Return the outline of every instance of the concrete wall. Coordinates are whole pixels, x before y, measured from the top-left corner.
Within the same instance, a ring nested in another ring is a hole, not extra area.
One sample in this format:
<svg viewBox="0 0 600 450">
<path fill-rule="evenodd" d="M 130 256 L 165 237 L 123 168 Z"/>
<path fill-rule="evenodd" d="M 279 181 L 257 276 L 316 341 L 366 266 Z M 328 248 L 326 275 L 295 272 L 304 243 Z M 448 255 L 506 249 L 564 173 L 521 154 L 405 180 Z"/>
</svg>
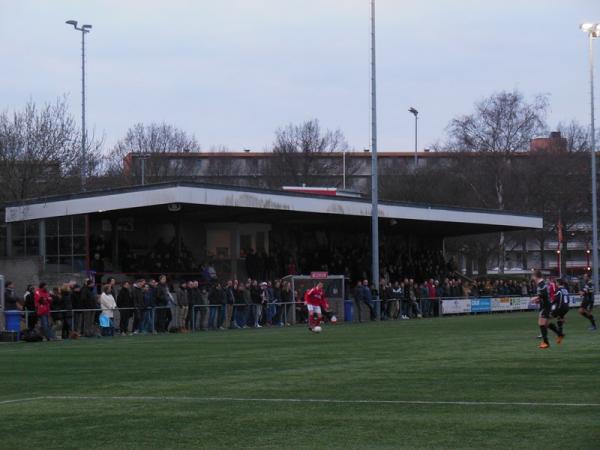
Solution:
<svg viewBox="0 0 600 450">
<path fill-rule="evenodd" d="M 4 275 L 6 281 L 11 281 L 15 283 L 17 295 L 21 296 L 25 291 L 28 284 L 33 284 L 36 286 L 42 281 L 47 282 L 50 288 L 55 286 L 59 286 L 68 281 L 74 280 L 81 284 L 84 277 L 83 274 L 45 273 L 42 272 L 43 265 L 41 257 L 11 257 L 9 258 L 0 258 L 0 274 Z"/>
<path fill-rule="evenodd" d="M 0 274 L 4 275 L 6 281 L 14 281 L 17 294 L 22 296 L 28 284 L 38 284 L 40 281 L 40 276 L 42 264 L 41 257 L 32 256 L 30 257 L 20 257 L 0 258 Z"/>
</svg>

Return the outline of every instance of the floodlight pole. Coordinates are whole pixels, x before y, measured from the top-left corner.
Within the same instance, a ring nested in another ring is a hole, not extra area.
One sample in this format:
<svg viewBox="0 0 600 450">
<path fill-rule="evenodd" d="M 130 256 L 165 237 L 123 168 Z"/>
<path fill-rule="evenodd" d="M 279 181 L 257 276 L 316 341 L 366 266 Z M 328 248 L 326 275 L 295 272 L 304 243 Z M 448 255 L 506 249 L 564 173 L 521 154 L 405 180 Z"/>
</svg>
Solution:
<svg viewBox="0 0 600 450">
<path fill-rule="evenodd" d="M 77 21 L 70 20 L 65 23 L 73 26 L 74 29 L 81 32 L 81 65 L 82 113 L 81 111 L 82 119 L 81 144 L 80 166 L 81 186 L 82 190 L 85 190 L 85 186 L 88 166 L 87 168 L 86 142 L 87 138 L 86 125 L 86 100 L 85 77 L 85 35 L 90 32 L 92 26 L 87 24 L 80 27 L 77 26 Z"/>
<path fill-rule="evenodd" d="M 376 49 L 375 26 L 375 0 L 371 0 L 371 197 L 372 203 L 371 207 L 372 231 L 372 281 L 378 292 L 380 292 L 379 280 L 379 240 L 378 217 L 378 170 L 377 147 L 377 120 L 376 97 Z"/>
<path fill-rule="evenodd" d="M 593 249 L 592 276 L 595 294 L 599 293 L 599 282 L 598 277 L 599 269 L 598 265 L 599 261 L 598 254 L 598 237 L 597 182 L 596 150 L 595 135 L 595 119 L 594 96 L 594 68 L 593 41 L 595 33 L 589 31 L 588 35 L 589 43 L 589 64 L 590 86 L 590 106 L 591 138 L 591 165 L 592 187 L 592 245 Z"/>
</svg>

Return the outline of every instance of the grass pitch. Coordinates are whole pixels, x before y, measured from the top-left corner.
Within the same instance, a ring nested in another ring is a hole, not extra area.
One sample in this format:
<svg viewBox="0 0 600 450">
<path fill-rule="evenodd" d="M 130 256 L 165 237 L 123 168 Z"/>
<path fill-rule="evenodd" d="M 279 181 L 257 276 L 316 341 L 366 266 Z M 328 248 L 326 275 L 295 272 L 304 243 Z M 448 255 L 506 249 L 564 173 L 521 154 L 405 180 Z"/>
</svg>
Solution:
<svg viewBox="0 0 600 450">
<path fill-rule="evenodd" d="M 565 343 L 538 351 L 536 314 L 526 313 L 329 326 L 319 335 L 311 334 L 303 327 L 200 333 L 186 335 L 140 336 L 45 343 L 0 345 L 0 448 L 123 449 L 186 448 L 405 448 L 600 449 L 600 334 L 590 333 L 585 322 L 572 311 L 568 318 Z"/>
</svg>

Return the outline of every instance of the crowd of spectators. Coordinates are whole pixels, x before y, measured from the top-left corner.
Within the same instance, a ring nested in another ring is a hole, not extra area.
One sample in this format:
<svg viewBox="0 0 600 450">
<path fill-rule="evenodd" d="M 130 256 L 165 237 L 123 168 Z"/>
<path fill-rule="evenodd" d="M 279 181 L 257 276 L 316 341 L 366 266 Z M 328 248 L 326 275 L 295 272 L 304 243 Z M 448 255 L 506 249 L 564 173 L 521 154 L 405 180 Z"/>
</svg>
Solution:
<svg viewBox="0 0 600 450">
<path fill-rule="evenodd" d="M 24 310 L 25 333 L 49 339 L 105 336 L 197 330 L 219 330 L 271 326 L 289 326 L 293 316 L 296 323 L 306 323 L 308 316 L 302 300 L 304 292 L 293 291 L 290 281 L 260 281 L 256 279 L 219 281 L 212 265 L 202 265 L 202 269 L 197 279 L 174 282 L 163 275 L 156 279 L 138 279 L 117 285 L 115 278 L 109 278 L 103 283 L 96 278 L 86 279 L 81 286 L 73 281 L 49 289 L 45 282 L 35 287 L 29 284 L 23 296 L 18 295 L 12 282 L 5 284 L 5 310 Z M 353 300 L 354 320 L 402 320 L 437 316 L 440 312 L 440 298 L 465 298 L 483 296 L 532 296 L 537 289 L 533 281 L 520 280 L 484 279 L 472 282 L 457 276 L 449 276 L 440 280 L 434 277 L 421 281 L 415 278 L 391 278 L 393 271 L 385 271 L 380 283 L 381 293 L 365 279 L 346 287 L 347 299 Z M 572 290 L 577 291 L 575 284 Z"/>
<path fill-rule="evenodd" d="M 6 284 L 6 309 L 24 311 L 25 329 L 27 334 L 38 335 L 48 340 L 87 337 L 175 332 L 186 332 L 190 330 L 219 330 L 269 326 L 289 326 L 294 307 L 297 321 L 306 321 L 307 316 L 303 302 L 294 302 L 302 294 L 291 291 L 291 283 L 287 281 L 261 282 L 251 278 L 245 281 L 230 280 L 222 283 L 217 280 L 211 283 L 195 280 L 187 280 L 176 283 L 168 283 L 166 275 L 162 275 L 158 279 L 127 281 L 118 286 L 114 278 L 110 278 L 103 285 L 96 285 L 93 279 L 87 279 L 81 287 L 74 280 L 49 290 L 46 283 L 40 283 L 38 287 L 28 286 L 22 298 L 17 295 L 12 282 Z"/>
</svg>

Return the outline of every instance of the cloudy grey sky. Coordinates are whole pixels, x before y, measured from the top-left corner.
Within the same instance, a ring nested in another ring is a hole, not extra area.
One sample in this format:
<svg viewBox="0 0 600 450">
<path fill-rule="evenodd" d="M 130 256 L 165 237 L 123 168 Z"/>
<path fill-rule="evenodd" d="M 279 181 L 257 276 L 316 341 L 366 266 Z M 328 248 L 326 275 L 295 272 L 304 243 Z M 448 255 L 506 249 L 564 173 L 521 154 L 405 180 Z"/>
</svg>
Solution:
<svg viewBox="0 0 600 450">
<path fill-rule="evenodd" d="M 341 128 L 353 148 L 360 149 L 370 146 L 369 0 L 0 0 L 0 109 L 20 108 L 29 98 L 42 103 L 67 93 L 76 117 L 80 115 L 80 35 L 63 23 L 69 18 L 94 25 L 87 39 L 88 123 L 112 145 L 135 122 L 166 121 L 196 135 L 205 150 L 212 145 L 262 150 L 271 144 L 276 127 L 317 117 L 326 128 Z M 421 148 L 441 139 L 450 118 L 470 111 L 473 102 L 497 90 L 518 88 L 528 96 L 548 92 L 551 102 L 550 124 L 573 119 L 586 123 L 589 114 L 586 39 L 577 26 L 582 20 L 600 20 L 599 0 L 378 0 L 378 101 L 380 150 L 411 150 L 413 145 L 413 121 L 406 108 L 413 106 L 420 110 Z M 600 62 L 600 41 L 596 51 Z"/>
</svg>

